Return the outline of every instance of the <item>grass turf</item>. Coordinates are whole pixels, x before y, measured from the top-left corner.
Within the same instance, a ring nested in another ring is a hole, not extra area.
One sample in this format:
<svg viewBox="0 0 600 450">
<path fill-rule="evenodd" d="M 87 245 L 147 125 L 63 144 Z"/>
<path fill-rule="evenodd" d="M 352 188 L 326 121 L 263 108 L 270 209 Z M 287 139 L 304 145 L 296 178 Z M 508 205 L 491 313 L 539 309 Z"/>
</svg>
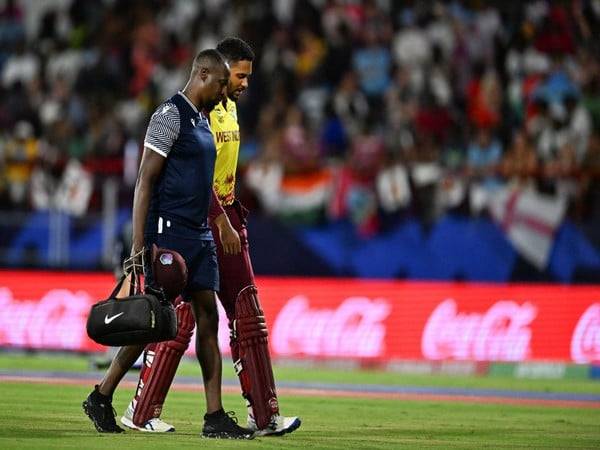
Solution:
<svg viewBox="0 0 600 450">
<path fill-rule="evenodd" d="M 517 379 L 510 377 L 498 377 L 450 375 L 413 375 L 371 370 L 356 370 L 352 371 L 321 368 L 292 367 L 278 364 L 274 366 L 275 377 L 277 381 L 368 384 L 378 384 L 396 386 L 411 386 L 444 387 L 478 389 L 506 389 L 520 391 L 581 393 L 600 394 L 600 381 L 585 379 Z M 90 367 L 90 358 L 83 356 L 55 354 L 42 354 L 32 355 L 16 353 L 0 353 L 0 369 L 17 370 L 80 372 L 88 371 Z M 176 373 L 181 376 L 195 376 L 200 382 L 200 370 L 197 363 L 190 359 L 183 359 Z M 232 365 L 224 360 L 223 369 L 223 379 L 236 380 Z"/>
<path fill-rule="evenodd" d="M 317 449 L 380 448 L 596 448 L 600 447 L 600 410 L 439 402 L 423 402 L 342 398 L 319 398 L 288 396 L 282 399 L 287 410 L 302 415 L 303 426 L 293 434 L 278 438 L 258 438 L 251 442 L 209 441 L 199 438 L 203 400 L 202 393 L 171 392 L 163 413 L 177 428 L 176 434 L 154 435 L 130 431 L 120 435 L 99 435 L 81 410 L 81 402 L 89 392 L 89 386 L 53 386 L 40 383 L 11 383 L 0 383 L 0 396 L 3 406 L 0 410 L 0 449 L 175 449 L 196 447 L 277 449 L 282 448 L 313 448 Z M 234 409 L 240 418 L 244 417 L 242 403 L 238 395 L 224 395 L 225 409 Z M 123 411 L 131 394 L 128 388 L 116 393 L 114 405 L 118 413 Z"/>
<path fill-rule="evenodd" d="M 119 435 L 99 435 L 81 410 L 81 403 L 92 386 L 49 385 L 41 383 L 24 383 L 2 382 L 0 386 L 0 449 L 173 449 L 199 447 L 222 448 L 313 448 L 317 449 L 384 448 L 600 448 L 600 409 L 589 409 L 440 402 L 291 396 L 280 398 L 284 412 L 301 415 L 303 426 L 291 435 L 278 438 L 258 438 L 251 442 L 209 441 L 199 438 L 204 401 L 202 392 L 170 392 L 162 417 L 176 425 L 177 434 L 151 435 L 132 431 Z M 427 375 L 408 375 L 371 371 L 347 371 L 328 369 L 275 366 L 276 379 L 283 381 L 320 382 L 508 389 L 530 391 L 600 393 L 600 383 L 588 380 L 533 380 L 496 377 L 478 377 Z M 0 354 L 0 369 L 81 372 L 89 370 L 89 359 L 81 356 Z M 239 395 L 225 394 L 224 399 L 225 408 L 234 410 L 243 423 L 246 413 Z M 114 406 L 120 415 L 132 395 L 132 388 L 124 388 L 116 392 Z M 177 374 L 199 377 L 199 369 L 193 361 L 183 361 Z M 224 364 L 224 378 L 235 379 L 229 364 Z"/>
</svg>

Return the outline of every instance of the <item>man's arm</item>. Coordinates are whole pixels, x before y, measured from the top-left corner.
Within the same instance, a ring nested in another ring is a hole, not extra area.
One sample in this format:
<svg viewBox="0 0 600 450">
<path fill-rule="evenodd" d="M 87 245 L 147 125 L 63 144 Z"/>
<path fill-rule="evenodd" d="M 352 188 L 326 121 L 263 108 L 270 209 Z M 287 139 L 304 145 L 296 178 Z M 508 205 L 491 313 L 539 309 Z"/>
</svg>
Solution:
<svg viewBox="0 0 600 450">
<path fill-rule="evenodd" d="M 133 227 L 133 237 L 131 254 L 134 255 L 142 250 L 144 246 L 144 229 L 147 216 L 154 183 L 160 174 L 165 163 L 166 158 L 145 146 L 135 186 L 132 217 Z"/>
<path fill-rule="evenodd" d="M 231 224 L 224 210 L 219 201 L 214 188 L 212 188 L 211 203 L 209 210 L 209 220 L 213 222 L 217 227 L 219 231 L 219 238 L 223 248 L 224 253 L 228 255 L 233 255 L 241 253 L 241 242 L 238 234 Z"/>
<path fill-rule="evenodd" d="M 164 164 L 165 158 L 154 151 L 145 147 L 142 158 L 135 187 L 134 196 L 132 218 L 132 246 L 130 256 L 124 263 L 124 268 L 126 271 L 126 278 L 115 298 L 124 298 L 131 294 L 131 273 L 128 273 L 127 266 L 135 267 L 135 265 L 142 264 L 141 252 L 144 247 L 144 229 L 153 187 L 156 179 L 160 173 Z"/>
<path fill-rule="evenodd" d="M 180 120 L 178 108 L 173 103 L 165 103 L 157 108 L 150 120 L 144 140 L 144 150 L 135 186 L 132 219 L 132 256 L 142 250 L 144 245 L 144 229 L 154 184 L 162 170 L 168 155 L 179 134 Z"/>
</svg>

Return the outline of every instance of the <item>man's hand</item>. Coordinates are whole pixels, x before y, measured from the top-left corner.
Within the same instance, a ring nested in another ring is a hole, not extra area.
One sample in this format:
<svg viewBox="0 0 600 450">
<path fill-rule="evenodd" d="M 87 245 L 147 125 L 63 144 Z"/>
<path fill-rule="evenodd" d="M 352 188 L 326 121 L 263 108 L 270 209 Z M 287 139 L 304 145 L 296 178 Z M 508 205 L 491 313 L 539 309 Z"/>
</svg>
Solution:
<svg viewBox="0 0 600 450">
<path fill-rule="evenodd" d="M 131 278 L 131 274 L 128 274 L 125 279 L 120 289 L 116 295 L 115 296 L 116 299 L 124 298 L 130 295 L 131 282 L 132 282 Z"/>
<path fill-rule="evenodd" d="M 131 256 L 124 261 L 123 266 L 124 274 L 126 275 L 126 279 L 119 293 L 120 294 L 132 292 L 135 294 L 141 292 L 140 277 L 143 273 L 144 265 L 144 256 L 145 250 L 143 246 L 139 247 L 134 244 L 131 251 Z M 127 286 L 127 291 L 124 290 L 124 286 Z M 139 250 L 135 249 L 142 248 Z"/>
<path fill-rule="evenodd" d="M 136 275 L 143 273 L 144 257 L 144 247 L 137 247 L 134 245 L 131 250 L 130 257 L 126 259 L 123 264 L 123 270 L 125 274 L 129 274 L 132 272 Z M 136 250 L 136 248 L 140 248 L 140 250 Z"/>
<path fill-rule="evenodd" d="M 241 244 L 239 236 L 236 230 L 234 229 L 225 213 L 223 213 L 217 217 L 214 221 L 219 231 L 219 235 L 223 248 L 224 253 L 227 255 L 235 255 L 241 253 Z"/>
</svg>

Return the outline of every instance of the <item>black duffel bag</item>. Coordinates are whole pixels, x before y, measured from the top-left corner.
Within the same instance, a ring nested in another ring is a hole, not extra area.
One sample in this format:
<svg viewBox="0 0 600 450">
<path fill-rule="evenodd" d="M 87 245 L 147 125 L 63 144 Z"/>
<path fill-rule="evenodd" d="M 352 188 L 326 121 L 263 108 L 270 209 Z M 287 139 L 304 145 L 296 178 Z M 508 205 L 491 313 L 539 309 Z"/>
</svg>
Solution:
<svg viewBox="0 0 600 450">
<path fill-rule="evenodd" d="M 147 286 L 144 293 L 138 292 L 123 298 L 115 298 L 127 276 L 123 275 L 108 299 L 98 302 L 91 307 L 87 322 L 87 334 L 91 339 L 100 344 L 108 346 L 121 346 L 145 344 L 175 339 L 177 332 L 177 321 L 175 311 L 171 302 L 167 301 L 162 290 L 153 289 Z M 136 278 L 133 285 L 140 286 L 139 277 L 132 272 L 131 276 Z"/>
</svg>

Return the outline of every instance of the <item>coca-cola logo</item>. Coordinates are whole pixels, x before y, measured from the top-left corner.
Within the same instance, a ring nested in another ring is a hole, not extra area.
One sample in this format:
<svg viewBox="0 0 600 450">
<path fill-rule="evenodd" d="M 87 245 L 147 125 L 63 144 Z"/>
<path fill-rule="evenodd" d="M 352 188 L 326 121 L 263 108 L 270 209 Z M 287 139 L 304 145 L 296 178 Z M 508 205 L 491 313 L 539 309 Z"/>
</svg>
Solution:
<svg viewBox="0 0 600 450">
<path fill-rule="evenodd" d="M 82 291 L 72 292 L 66 289 L 53 289 L 44 294 L 41 299 L 29 300 L 15 300 L 12 292 L 9 288 L 1 287 L 0 292 L 0 345 L 4 345 L 33 348 L 48 348 L 82 350 L 87 350 L 86 320 L 92 300 L 88 294 Z"/>
<path fill-rule="evenodd" d="M 498 301 L 484 313 L 459 313 L 456 302 L 452 299 L 447 299 L 438 305 L 431 314 L 425 326 L 421 343 L 422 354 L 427 358 L 435 360 L 451 358 L 461 360 L 498 361 L 521 361 L 530 356 L 530 345 L 532 333 L 530 326 L 537 313 L 537 308 L 528 302 L 521 305 L 514 301 Z"/>
<path fill-rule="evenodd" d="M 600 361 L 600 303 L 595 303 L 588 308 L 583 314 L 579 320 L 572 335 L 571 346 L 571 356 L 574 362 L 579 363 L 588 363 Z"/>
<path fill-rule="evenodd" d="M 384 322 L 391 312 L 391 304 L 385 299 L 370 299 L 366 297 L 348 297 L 336 309 L 312 308 L 307 297 L 299 295 L 288 300 L 274 321 L 271 342 L 274 353 L 282 356 L 297 355 L 340 357 L 380 357 L 385 355 L 385 338 L 386 330 Z"/>
</svg>

